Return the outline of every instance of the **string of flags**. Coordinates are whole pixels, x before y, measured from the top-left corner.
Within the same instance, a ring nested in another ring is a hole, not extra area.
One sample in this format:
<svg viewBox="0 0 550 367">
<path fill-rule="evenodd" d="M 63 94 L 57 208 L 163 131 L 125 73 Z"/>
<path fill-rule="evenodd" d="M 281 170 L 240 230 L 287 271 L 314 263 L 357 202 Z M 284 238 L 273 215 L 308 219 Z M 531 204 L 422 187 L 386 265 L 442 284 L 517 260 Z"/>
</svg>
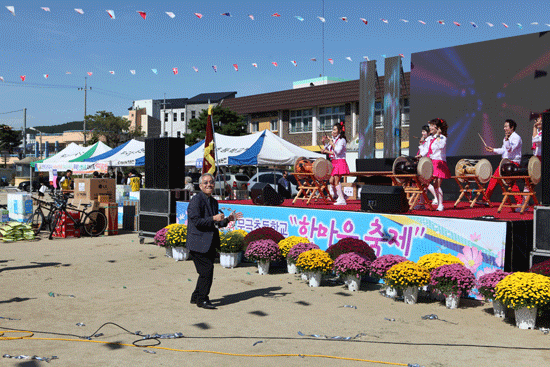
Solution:
<svg viewBox="0 0 550 367">
<path fill-rule="evenodd" d="M 147 20 L 147 12 L 139 10 L 135 12 L 144 20 Z M 114 10 L 107 9 L 106 12 L 111 19 L 116 20 L 116 18 Z M 16 16 L 15 6 L 5 6 L 8 11 L 14 16 Z M 314 18 L 323 23 L 331 20 L 321 16 L 317 16 Z M 175 13 L 166 11 L 165 13 L 169 18 L 173 19 L 177 16 Z M 80 15 L 84 15 L 86 13 L 80 8 L 74 8 L 74 11 Z M 271 17 L 279 18 L 284 16 L 278 12 L 271 14 Z M 220 14 L 221 16 L 228 17 L 234 17 L 230 12 L 225 12 Z M 305 18 L 298 15 L 292 16 L 299 21 L 304 22 Z M 348 22 L 349 18 L 346 16 L 342 16 L 337 18 L 344 22 Z M 370 22 L 365 18 L 357 18 L 367 26 Z M 390 20 L 384 18 L 380 18 L 379 21 L 386 24 L 390 24 Z M 204 17 L 202 13 L 193 13 L 198 19 L 202 19 Z M 51 13 L 51 8 L 47 7 L 40 7 L 43 11 Z M 478 25 L 474 22 L 469 21 L 469 24 L 474 28 L 478 28 Z M 445 25 L 445 20 L 438 20 L 435 22 L 441 25 Z M 418 20 L 419 23 L 423 25 L 429 25 L 425 20 Z M 458 27 L 462 26 L 462 24 L 456 21 L 452 21 L 453 24 Z M 256 19 L 253 14 L 249 14 L 246 16 L 252 20 Z M 484 23 L 489 27 L 494 27 L 494 23 L 486 22 Z M 501 22 L 501 25 L 506 28 L 510 27 L 507 23 Z M 523 25 L 519 23 L 514 24 L 520 29 L 523 29 Z M 409 23 L 409 20 L 405 19 L 399 19 L 400 22 Z M 540 24 L 537 22 L 533 22 L 529 25 L 536 26 Z M 544 24 L 549 27 L 550 27 L 550 24 Z"/>
</svg>

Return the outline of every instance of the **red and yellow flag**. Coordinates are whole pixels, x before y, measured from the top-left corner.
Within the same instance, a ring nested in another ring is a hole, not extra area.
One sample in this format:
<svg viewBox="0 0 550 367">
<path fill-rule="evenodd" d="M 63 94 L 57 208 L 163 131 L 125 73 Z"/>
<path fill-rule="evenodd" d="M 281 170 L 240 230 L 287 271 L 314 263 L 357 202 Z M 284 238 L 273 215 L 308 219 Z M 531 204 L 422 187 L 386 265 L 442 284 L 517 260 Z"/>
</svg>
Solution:
<svg viewBox="0 0 550 367">
<path fill-rule="evenodd" d="M 214 135 L 212 119 L 212 106 L 209 106 L 208 111 L 206 130 L 205 143 L 202 171 L 203 174 L 207 173 L 214 174 L 216 169 L 215 164 L 215 156 Z"/>
</svg>

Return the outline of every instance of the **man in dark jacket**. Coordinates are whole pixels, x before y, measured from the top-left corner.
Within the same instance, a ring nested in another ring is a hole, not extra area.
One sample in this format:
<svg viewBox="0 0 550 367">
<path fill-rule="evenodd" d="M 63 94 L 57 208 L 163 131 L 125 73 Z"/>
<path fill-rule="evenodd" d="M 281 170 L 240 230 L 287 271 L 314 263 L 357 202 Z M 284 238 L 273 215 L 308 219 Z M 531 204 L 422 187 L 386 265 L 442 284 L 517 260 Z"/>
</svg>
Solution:
<svg viewBox="0 0 550 367">
<path fill-rule="evenodd" d="M 207 173 L 202 175 L 199 180 L 200 192 L 192 198 L 189 204 L 188 209 L 187 246 L 189 249 L 199 277 L 197 281 L 196 287 L 191 297 L 191 303 L 205 309 L 217 309 L 209 300 L 209 294 L 213 279 L 214 261 L 216 255 L 216 251 L 220 246 L 220 240 L 218 227 L 225 227 L 229 222 L 242 218 L 242 213 L 233 213 L 226 218 L 222 212 L 219 212 L 217 200 L 212 197 L 212 193 L 214 188 L 214 179 L 212 175 Z"/>
</svg>

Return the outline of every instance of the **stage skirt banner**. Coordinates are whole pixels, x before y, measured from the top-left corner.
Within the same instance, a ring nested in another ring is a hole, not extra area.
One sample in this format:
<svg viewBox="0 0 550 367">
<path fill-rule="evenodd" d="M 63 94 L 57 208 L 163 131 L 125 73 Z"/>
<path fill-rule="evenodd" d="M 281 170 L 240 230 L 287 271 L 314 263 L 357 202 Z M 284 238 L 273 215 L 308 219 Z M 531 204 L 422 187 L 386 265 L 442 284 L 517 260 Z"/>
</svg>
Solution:
<svg viewBox="0 0 550 367">
<path fill-rule="evenodd" d="M 506 237 L 506 222 L 494 222 L 453 218 L 369 213 L 282 207 L 270 207 L 220 203 L 220 208 L 227 217 L 233 210 L 242 212 L 244 217 L 236 223 L 232 223 L 229 229 L 242 229 L 248 232 L 261 227 L 270 227 L 278 231 L 284 236 L 298 236 L 305 237 L 325 250 L 331 245 L 346 237 L 358 238 L 368 243 L 375 252 L 378 257 L 388 254 L 400 255 L 416 262 L 421 256 L 432 253 L 445 253 L 457 256 L 477 277 L 503 268 Z M 179 209 L 177 213 L 178 223 L 187 223 L 186 211 L 188 203 L 178 203 Z"/>
</svg>

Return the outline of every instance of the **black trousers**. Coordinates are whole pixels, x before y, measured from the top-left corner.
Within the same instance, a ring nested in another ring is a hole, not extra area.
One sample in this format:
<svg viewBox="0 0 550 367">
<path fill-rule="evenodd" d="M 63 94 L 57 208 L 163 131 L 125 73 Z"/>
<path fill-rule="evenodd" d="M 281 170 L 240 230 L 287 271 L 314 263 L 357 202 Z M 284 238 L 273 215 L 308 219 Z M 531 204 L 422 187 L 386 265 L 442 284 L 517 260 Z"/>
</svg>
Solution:
<svg viewBox="0 0 550 367">
<path fill-rule="evenodd" d="M 211 246 L 208 252 L 204 253 L 194 251 L 190 251 L 196 270 L 199 276 L 197 281 L 195 290 L 192 294 L 191 299 L 199 303 L 206 301 L 209 301 L 209 295 L 213 280 L 214 266 L 214 261 L 216 257 L 216 251 L 214 246 Z"/>
</svg>

